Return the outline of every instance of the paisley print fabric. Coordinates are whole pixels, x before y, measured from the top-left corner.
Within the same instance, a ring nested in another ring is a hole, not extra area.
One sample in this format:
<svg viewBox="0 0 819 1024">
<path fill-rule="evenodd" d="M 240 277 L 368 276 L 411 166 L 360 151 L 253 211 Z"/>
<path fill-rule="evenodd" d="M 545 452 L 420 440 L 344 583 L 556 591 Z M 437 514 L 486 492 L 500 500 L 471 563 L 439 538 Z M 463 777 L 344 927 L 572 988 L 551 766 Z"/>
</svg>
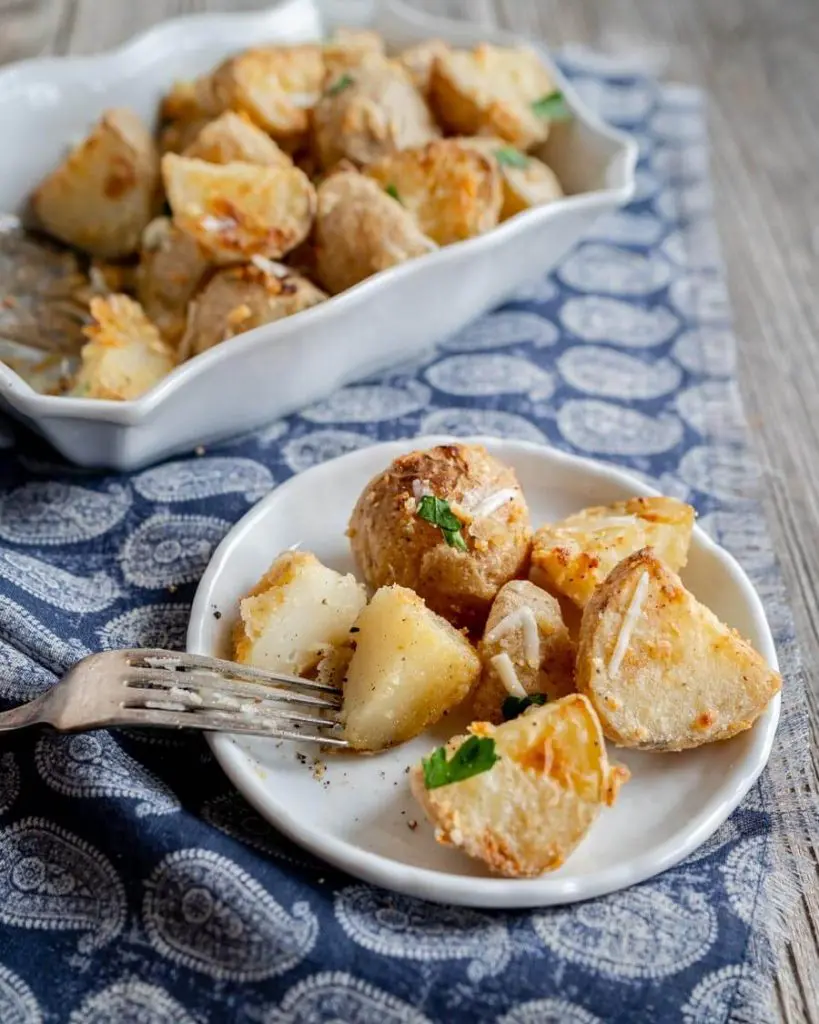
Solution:
<svg viewBox="0 0 819 1024">
<path fill-rule="evenodd" d="M 81 735 L 12 734 L 0 746 L 0 1020 L 5 1024 L 255 1024 L 648 1024 L 716 1024 L 765 1020 L 767 895 L 785 805 L 775 771 L 766 773 L 737 812 L 681 866 L 635 888 L 579 906 L 504 914 L 432 905 L 362 885 L 320 863 L 276 832 L 232 790 L 199 737 L 122 730 Z M 599 223 L 553 274 L 527 285 L 514 299 L 410 364 L 343 389 L 284 420 L 216 447 L 121 477 L 64 465 L 18 423 L 0 422 L 0 708 L 43 693 L 70 664 L 92 650 L 138 645 L 182 647 L 193 589 L 216 544 L 253 502 L 294 473 L 373 442 L 428 433 L 489 434 L 544 443 L 615 463 L 697 506 L 703 526 L 739 558 L 765 597 L 786 677 L 784 714 L 775 759 L 799 759 L 803 699 L 790 619 L 756 499 L 759 484 L 735 383 L 735 348 L 712 216 L 701 97 L 574 50 L 562 59 L 581 92 L 602 116 L 638 137 L 641 155 L 633 203 Z"/>
</svg>

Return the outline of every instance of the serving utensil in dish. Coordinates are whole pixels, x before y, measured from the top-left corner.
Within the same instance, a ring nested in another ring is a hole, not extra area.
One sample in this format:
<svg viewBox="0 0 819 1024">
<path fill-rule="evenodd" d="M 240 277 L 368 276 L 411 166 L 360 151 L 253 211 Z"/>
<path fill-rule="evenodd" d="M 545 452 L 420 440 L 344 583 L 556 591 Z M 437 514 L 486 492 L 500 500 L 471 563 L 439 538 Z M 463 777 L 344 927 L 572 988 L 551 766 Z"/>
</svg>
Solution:
<svg viewBox="0 0 819 1024">
<path fill-rule="evenodd" d="M 254 427 L 313 402 L 339 386 L 411 357 L 516 293 L 523 286 L 550 270 L 601 215 L 625 203 L 633 193 L 636 144 L 592 115 L 544 51 L 543 60 L 574 115 L 550 134 L 547 157 L 567 193 L 565 198 L 518 214 L 488 233 L 446 247 L 373 276 L 348 291 L 292 317 L 251 330 L 179 366 L 140 399 L 122 402 L 40 394 L 8 365 L 0 365 L 0 406 L 35 428 L 75 463 L 129 469 Z M 33 185 L 55 166 L 69 140 L 84 134 L 107 106 L 130 106 L 150 124 L 160 99 L 174 81 L 199 74 L 236 50 L 263 42 L 297 42 L 320 38 L 327 27 L 312 0 L 289 0 L 266 12 L 229 15 L 199 15 L 166 22 L 112 53 L 86 58 L 48 58 L 20 63 L 0 70 L 0 123 L 7 152 L 0 178 L 0 210 L 21 215 Z M 428 16 L 394 1 L 376 7 L 375 25 L 392 46 L 405 46 L 434 36 L 465 47 L 484 40 L 509 45 L 509 35 Z"/>
</svg>

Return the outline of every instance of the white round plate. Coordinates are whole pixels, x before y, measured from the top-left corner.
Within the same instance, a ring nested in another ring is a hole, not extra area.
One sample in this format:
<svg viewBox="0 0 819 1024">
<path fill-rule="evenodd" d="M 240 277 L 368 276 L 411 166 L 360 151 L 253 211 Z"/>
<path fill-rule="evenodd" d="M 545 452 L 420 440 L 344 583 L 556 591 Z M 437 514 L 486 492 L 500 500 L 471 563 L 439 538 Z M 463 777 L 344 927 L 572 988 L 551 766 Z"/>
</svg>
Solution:
<svg viewBox="0 0 819 1024">
<path fill-rule="evenodd" d="M 409 792 L 406 769 L 457 729 L 452 719 L 405 745 L 376 756 L 326 755 L 323 776 L 313 770 L 316 747 L 220 734 L 211 737 L 213 751 L 232 782 L 259 812 L 290 838 L 349 874 L 405 894 L 439 902 L 489 908 L 535 907 L 583 900 L 630 886 L 674 866 L 706 840 L 737 805 L 767 763 L 779 715 L 778 695 L 752 729 L 729 741 L 678 754 L 663 755 L 611 749 L 612 757 L 628 765 L 632 775 L 613 808 L 604 810 L 579 848 L 562 868 L 531 881 L 491 877 L 481 864 L 438 844 Z M 400 453 L 454 439 L 427 437 L 375 445 L 320 465 L 290 479 L 264 499 L 235 526 L 216 551 L 196 593 L 188 634 L 189 652 L 227 657 L 238 599 L 251 588 L 280 551 L 297 543 L 340 571 L 354 570 L 344 532 L 349 514 L 363 486 Z M 477 438 L 516 470 L 536 524 L 557 519 L 583 507 L 654 492 L 626 473 L 535 444 Z M 776 665 L 775 649 L 760 600 L 737 562 L 697 527 L 683 580 L 721 618 L 746 635 L 772 666 Z M 306 765 L 296 755 L 307 754 Z"/>
</svg>

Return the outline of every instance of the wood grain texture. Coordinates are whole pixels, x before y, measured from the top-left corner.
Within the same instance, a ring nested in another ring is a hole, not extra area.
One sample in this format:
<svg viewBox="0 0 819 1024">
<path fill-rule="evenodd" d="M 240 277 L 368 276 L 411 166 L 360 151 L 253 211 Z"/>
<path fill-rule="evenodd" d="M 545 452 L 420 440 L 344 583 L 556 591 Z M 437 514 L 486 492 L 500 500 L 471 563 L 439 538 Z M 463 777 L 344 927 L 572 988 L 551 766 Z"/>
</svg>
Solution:
<svg viewBox="0 0 819 1024">
<path fill-rule="evenodd" d="M 819 801 L 819 611 L 815 582 L 819 577 L 819 544 L 813 539 L 819 512 L 819 420 L 816 397 L 819 392 L 819 174 L 819 116 L 819 4 L 814 0 L 545 0 L 413 0 L 431 12 L 457 16 L 546 39 L 555 46 L 574 41 L 617 54 L 638 54 L 653 61 L 667 78 L 701 85 L 709 95 L 713 185 L 739 345 L 741 387 L 756 451 L 764 471 L 764 498 L 769 525 L 793 608 L 807 676 L 813 736 L 807 783 Z M 0 62 L 42 52 L 89 53 L 108 48 L 163 18 L 206 9 L 247 9 L 268 6 L 263 0 L 0 0 Z M 819 1024 L 819 861 L 815 848 L 802 865 L 804 896 L 792 914 L 792 940 L 777 982 L 780 1018 L 788 1024 Z"/>
</svg>

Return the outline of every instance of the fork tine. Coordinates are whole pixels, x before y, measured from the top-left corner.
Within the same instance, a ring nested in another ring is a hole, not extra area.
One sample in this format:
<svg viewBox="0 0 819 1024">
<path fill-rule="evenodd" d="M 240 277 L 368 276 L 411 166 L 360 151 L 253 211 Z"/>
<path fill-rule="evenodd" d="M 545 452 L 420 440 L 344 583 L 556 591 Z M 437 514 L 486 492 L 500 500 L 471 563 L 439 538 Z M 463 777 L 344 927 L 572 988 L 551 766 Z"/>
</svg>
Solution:
<svg viewBox="0 0 819 1024">
<path fill-rule="evenodd" d="M 318 709 L 338 710 L 341 705 L 341 695 L 335 690 L 331 696 L 315 696 L 305 693 L 297 693 L 277 687 L 219 679 L 198 673 L 167 677 L 157 676 L 153 669 L 131 669 L 123 681 L 128 689 L 133 691 L 133 700 L 138 695 L 154 700 L 161 699 L 159 695 L 166 694 L 170 700 L 197 695 L 188 700 L 191 705 L 204 706 L 196 697 L 200 697 L 214 707 L 230 710 L 233 705 L 237 706 L 241 700 L 262 702 L 266 705 L 276 703 L 300 705 Z"/>
<path fill-rule="evenodd" d="M 262 701 L 243 699 L 230 695 L 218 695 L 221 699 L 217 700 L 202 696 L 197 688 L 175 687 L 169 690 L 129 686 L 128 693 L 122 700 L 122 707 L 136 709 L 143 708 L 203 713 L 208 712 L 220 713 L 227 716 L 247 714 L 306 722 L 313 724 L 321 722 L 335 725 L 339 721 L 333 716 L 322 718 L 302 714 L 287 709 L 287 705 L 303 706 L 320 712 L 326 710 L 336 712 L 339 706 L 320 699 L 297 695 L 284 695 L 282 702 L 285 706 L 279 706 L 276 695 Z"/>
</svg>

